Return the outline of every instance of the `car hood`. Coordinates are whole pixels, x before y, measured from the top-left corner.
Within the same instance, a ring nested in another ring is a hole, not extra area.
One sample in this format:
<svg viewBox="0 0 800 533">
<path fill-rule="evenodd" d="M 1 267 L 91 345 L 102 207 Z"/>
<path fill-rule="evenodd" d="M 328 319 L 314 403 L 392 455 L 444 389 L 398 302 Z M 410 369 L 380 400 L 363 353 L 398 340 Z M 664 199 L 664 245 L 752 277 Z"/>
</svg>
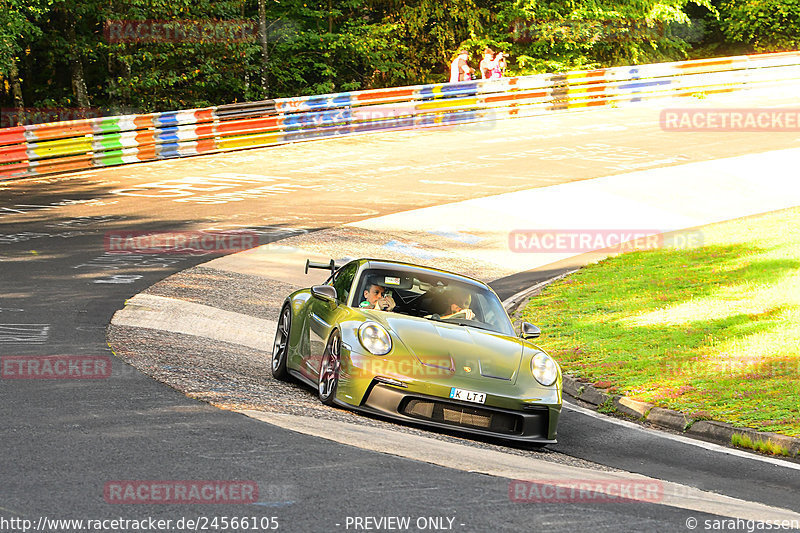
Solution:
<svg viewBox="0 0 800 533">
<path fill-rule="evenodd" d="M 382 315 L 380 320 L 408 350 L 421 365 L 441 369 L 448 369 L 455 375 L 466 378 L 500 380 L 515 382 L 523 352 L 523 344 L 521 340 L 488 330 L 389 313 L 374 313 Z"/>
</svg>

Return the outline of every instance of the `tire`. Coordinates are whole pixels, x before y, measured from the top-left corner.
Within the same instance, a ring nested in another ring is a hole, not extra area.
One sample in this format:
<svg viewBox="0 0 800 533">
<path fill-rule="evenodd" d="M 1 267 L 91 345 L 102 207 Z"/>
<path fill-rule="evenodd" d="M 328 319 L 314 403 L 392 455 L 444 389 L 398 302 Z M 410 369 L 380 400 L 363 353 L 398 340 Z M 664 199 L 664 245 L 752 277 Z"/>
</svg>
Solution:
<svg viewBox="0 0 800 533">
<path fill-rule="evenodd" d="M 339 378 L 340 367 L 341 341 L 338 332 L 333 332 L 329 339 L 323 355 L 319 373 L 318 386 L 318 393 L 321 402 L 326 405 L 334 405 Z"/>
<path fill-rule="evenodd" d="M 273 346 L 273 353 L 271 363 L 273 377 L 287 382 L 290 378 L 287 368 L 287 360 L 291 327 L 291 308 L 287 305 L 283 307 L 277 326 L 275 340 Z"/>
</svg>

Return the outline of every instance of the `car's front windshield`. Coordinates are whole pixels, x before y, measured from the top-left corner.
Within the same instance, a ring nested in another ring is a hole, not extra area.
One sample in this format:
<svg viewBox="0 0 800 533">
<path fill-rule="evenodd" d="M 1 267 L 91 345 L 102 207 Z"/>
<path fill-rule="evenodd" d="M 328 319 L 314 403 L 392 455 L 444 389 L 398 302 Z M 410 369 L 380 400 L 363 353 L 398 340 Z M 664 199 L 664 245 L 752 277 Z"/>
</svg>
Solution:
<svg viewBox="0 0 800 533">
<path fill-rule="evenodd" d="M 496 295 L 488 288 L 466 281 L 460 281 L 435 274 L 399 271 L 384 269 L 368 269 L 363 272 L 357 284 L 353 304 L 355 306 L 389 310 L 398 313 L 451 323 L 481 328 L 513 336 L 514 332 L 508 316 Z"/>
</svg>

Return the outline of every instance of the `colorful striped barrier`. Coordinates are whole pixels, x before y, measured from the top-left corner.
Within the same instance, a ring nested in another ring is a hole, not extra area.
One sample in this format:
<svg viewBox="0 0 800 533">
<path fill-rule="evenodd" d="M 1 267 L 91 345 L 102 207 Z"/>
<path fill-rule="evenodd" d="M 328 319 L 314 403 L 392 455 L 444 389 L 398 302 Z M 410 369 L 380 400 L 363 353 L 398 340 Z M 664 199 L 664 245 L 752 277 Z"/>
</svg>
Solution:
<svg viewBox="0 0 800 533">
<path fill-rule="evenodd" d="M 430 127 L 539 115 L 554 111 L 635 103 L 647 99 L 680 97 L 800 83 L 800 51 L 643 65 L 455 83 L 379 89 L 231 104 L 201 109 L 86 119 L 0 129 L 0 180 L 273 145 L 298 141 L 393 130 Z"/>
</svg>

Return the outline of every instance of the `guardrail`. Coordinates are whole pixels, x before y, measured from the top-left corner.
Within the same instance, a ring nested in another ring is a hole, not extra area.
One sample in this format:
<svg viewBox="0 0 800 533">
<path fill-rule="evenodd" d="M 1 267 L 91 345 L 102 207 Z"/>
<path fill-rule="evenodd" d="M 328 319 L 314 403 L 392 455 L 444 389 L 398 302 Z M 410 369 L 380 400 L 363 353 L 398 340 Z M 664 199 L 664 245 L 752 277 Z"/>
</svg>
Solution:
<svg viewBox="0 0 800 533">
<path fill-rule="evenodd" d="M 171 112 L 107 117 L 22 126 L 0 129 L 0 180 L 273 145 L 312 139 L 399 129 L 420 128 L 537 115 L 559 110 L 631 103 L 654 98 L 684 97 L 699 93 L 715 93 L 772 86 L 800 79 L 800 51 L 642 65 L 457 83 L 413 86 L 278 99 Z"/>
</svg>

